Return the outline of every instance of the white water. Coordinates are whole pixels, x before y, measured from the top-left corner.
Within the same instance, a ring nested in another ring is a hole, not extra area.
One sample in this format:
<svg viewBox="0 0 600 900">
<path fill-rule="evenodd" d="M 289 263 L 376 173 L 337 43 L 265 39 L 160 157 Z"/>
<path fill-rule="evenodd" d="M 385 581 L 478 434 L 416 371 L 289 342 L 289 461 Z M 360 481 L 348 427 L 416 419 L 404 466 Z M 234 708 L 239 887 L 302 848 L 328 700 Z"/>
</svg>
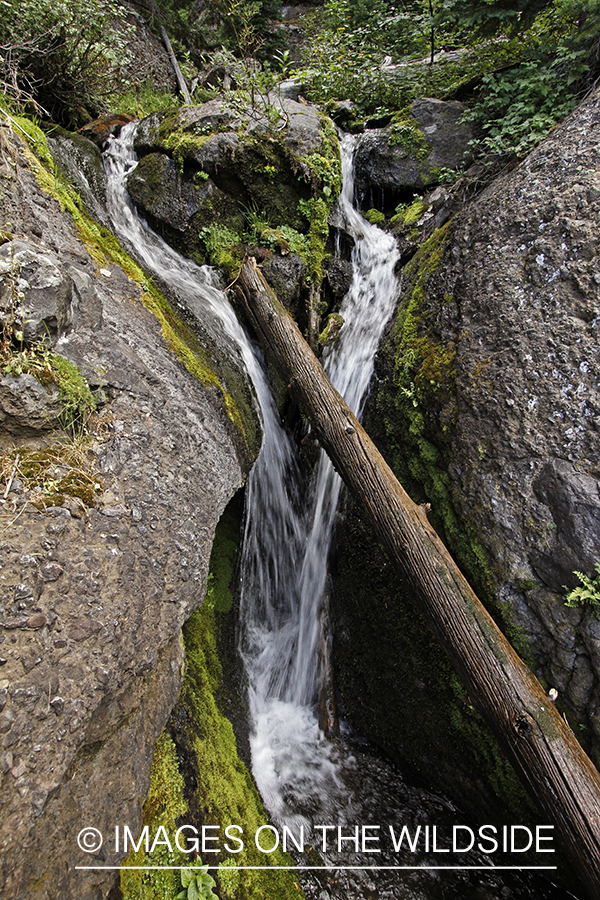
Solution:
<svg viewBox="0 0 600 900">
<path fill-rule="evenodd" d="M 338 820 L 345 802 L 339 767 L 339 747 L 326 739 L 319 729 L 316 710 L 319 670 L 319 647 L 323 645 L 322 609 L 327 573 L 327 563 L 341 482 L 326 454 L 322 450 L 309 498 L 298 504 L 279 506 L 285 492 L 278 479 L 295 471 L 291 462 L 273 467 L 260 461 L 250 476 L 242 567 L 241 614 L 244 631 L 242 650 L 249 676 L 253 773 L 264 800 L 274 818 L 287 823 L 308 814 L 335 812 Z M 399 255 L 393 237 L 366 222 L 353 207 L 352 138 L 347 135 L 342 142 L 344 186 L 340 204 L 347 229 L 356 242 L 352 254 L 353 282 L 340 310 L 345 322 L 339 337 L 323 361 L 327 374 L 355 413 L 360 414 L 372 373 L 375 350 L 397 299 L 398 286 L 394 270 Z M 266 433 L 264 452 L 280 456 L 283 448 L 270 444 L 279 435 Z M 264 533 L 264 526 L 272 532 L 277 523 L 283 534 Z M 298 490 L 287 481 L 288 491 L 296 496 Z M 286 540 L 286 533 L 295 535 L 292 541 Z"/>
</svg>

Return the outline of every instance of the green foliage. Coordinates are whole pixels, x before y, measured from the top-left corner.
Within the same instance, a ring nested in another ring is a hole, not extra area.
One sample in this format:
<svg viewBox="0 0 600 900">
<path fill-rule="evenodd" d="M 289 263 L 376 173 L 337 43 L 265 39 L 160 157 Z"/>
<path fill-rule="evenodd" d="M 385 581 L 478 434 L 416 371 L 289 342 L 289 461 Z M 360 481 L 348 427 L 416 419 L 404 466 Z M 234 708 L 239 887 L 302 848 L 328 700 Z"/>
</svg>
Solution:
<svg viewBox="0 0 600 900">
<path fill-rule="evenodd" d="M 106 99 L 114 89 L 120 68 L 127 58 L 127 46 L 124 34 L 114 24 L 126 14 L 121 6 L 108 0 L 2 0 L 2 14 L 0 18 L 0 81 L 3 92 L 18 102 L 32 101 L 43 114 L 65 125 L 82 124 L 104 108 Z"/>
<path fill-rule="evenodd" d="M 208 866 L 181 869 L 180 875 L 181 879 L 181 884 L 184 890 L 177 894 L 177 900 L 214 900 L 218 900 L 218 896 L 213 893 L 212 888 L 216 886 L 216 882 L 208 872 Z"/>
<path fill-rule="evenodd" d="M 206 0 L 206 2 L 193 4 L 185 0 L 159 0 L 158 6 L 169 31 L 174 37 L 176 46 L 193 51 L 207 51 L 224 48 L 233 53 L 241 60 L 252 56 L 265 60 L 275 60 L 284 49 L 281 33 L 271 26 L 271 20 L 278 17 L 281 5 L 279 0 Z"/>
<path fill-rule="evenodd" d="M 594 578 L 590 577 L 579 571 L 574 571 L 573 574 L 577 576 L 581 584 L 570 590 L 564 585 L 564 589 L 568 592 L 565 596 L 565 605 L 569 607 L 576 607 L 584 605 L 588 605 L 592 608 L 595 615 L 600 618 L 600 563 L 596 563 L 595 567 L 597 574 Z"/>
<path fill-rule="evenodd" d="M 110 107 L 113 113 L 130 115 L 140 120 L 154 112 L 160 112 L 171 109 L 180 105 L 178 98 L 168 91 L 157 90 L 149 80 L 143 84 L 131 86 L 126 90 L 111 97 Z"/>
<path fill-rule="evenodd" d="M 525 58 L 517 65 L 507 70 L 484 75 L 476 100 L 466 118 L 478 123 L 485 135 L 480 145 L 483 150 L 504 155 L 511 154 L 521 157 L 541 141 L 548 131 L 570 112 L 577 102 L 588 77 L 598 64 L 599 21 L 600 3 L 596 0 L 575 3 L 556 0 L 552 8 L 539 17 L 523 40 Z M 595 24 L 589 21 L 588 16 L 594 16 Z"/>
<path fill-rule="evenodd" d="M 532 0 L 526 4 L 501 0 L 447 0 L 443 2 L 408 2 L 400 12 L 374 0 L 356 4 L 346 0 L 326 0 L 322 28 L 306 52 L 298 77 L 307 83 L 312 97 L 323 102 L 348 98 L 356 102 L 359 115 L 380 117 L 403 109 L 417 96 L 445 98 L 467 83 L 474 98 L 467 98 L 470 108 L 468 117 L 478 125 L 484 135 L 477 148 L 481 154 L 523 156 L 575 105 L 598 71 L 600 56 L 600 0 Z M 414 143 L 414 128 L 407 116 L 396 117 L 390 128 L 391 142 L 425 153 L 427 148 Z M 435 48 L 450 45 L 454 53 L 431 58 L 431 41 Z M 391 69 L 381 65 L 385 58 L 393 63 Z"/>
<path fill-rule="evenodd" d="M 224 225 L 214 223 L 202 228 L 199 233 L 200 238 L 205 243 L 209 264 L 226 269 L 229 275 L 233 275 L 240 269 L 242 257 L 238 248 L 241 242 L 240 236 Z"/>
<path fill-rule="evenodd" d="M 308 251 L 308 237 L 288 225 L 281 225 L 273 228 L 263 217 L 264 213 L 259 212 L 255 203 L 253 206 L 245 208 L 244 213 L 248 228 L 244 236 L 246 241 L 250 244 L 258 244 L 273 249 L 277 249 L 284 253 L 297 253 L 305 258 Z"/>
<path fill-rule="evenodd" d="M 445 0 L 437 4 L 433 20 L 433 27 L 446 26 L 460 33 L 475 35 L 491 35 L 499 32 L 508 33 L 521 31 L 530 25 L 538 13 L 550 5 L 550 0 L 490 0 Z"/>
</svg>

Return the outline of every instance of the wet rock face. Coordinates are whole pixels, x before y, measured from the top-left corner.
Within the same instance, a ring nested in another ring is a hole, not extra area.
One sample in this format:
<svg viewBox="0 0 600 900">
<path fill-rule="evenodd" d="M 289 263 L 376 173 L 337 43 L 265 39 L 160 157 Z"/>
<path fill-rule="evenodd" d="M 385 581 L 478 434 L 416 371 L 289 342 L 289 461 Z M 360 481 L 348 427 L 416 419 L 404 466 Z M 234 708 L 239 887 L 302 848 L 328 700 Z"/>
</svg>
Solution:
<svg viewBox="0 0 600 900">
<path fill-rule="evenodd" d="M 360 137 L 355 154 L 355 189 L 363 210 L 372 207 L 390 212 L 399 201 L 410 201 L 414 191 L 421 192 L 424 188 L 436 183 L 441 168 L 456 169 L 468 160 L 468 145 L 473 136 L 470 126 L 459 122 L 466 108 L 456 101 L 446 102 L 434 99 L 422 98 L 413 102 L 407 122 L 367 131 Z"/>
<path fill-rule="evenodd" d="M 0 827 L 0 894 L 16 898 L 106 897 L 115 879 L 114 873 L 76 873 L 75 865 L 119 864 L 114 849 L 114 825 L 128 824 L 134 833 L 141 825 L 141 807 L 147 791 L 154 743 L 174 706 L 182 675 L 181 626 L 204 597 L 212 538 L 222 510 L 244 479 L 245 453 L 222 404 L 221 392 L 194 379 L 167 347 L 156 320 L 141 303 L 139 288 L 114 265 L 98 270 L 57 203 L 42 195 L 24 157 L 19 156 L 18 180 L 1 179 L 0 204 L 9 212 L 12 230 L 23 235 L 4 253 L 22 260 L 20 289 L 32 329 L 49 317 L 59 323 L 53 333 L 56 351 L 78 365 L 92 385 L 103 388 L 103 427 L 83 445 L 85 465 L 97 486 L 93 505 L 74 502 L 41 511 L 24 503 L 27 486 L 18 478 L 0 511 L 0 798 L 3 812 Z M 13 415 L 9 440 L 18 448 L 36 439 L 34 420 L 27 410 L 23 422 Z M 76 841 L 80 829 L 95 826 L 105 837 L 104 845 L 95 855 L 82 854 Z M 38 446 L 58 443 L 59 434 L 37 433 Z M 0 415 L 8 416 L 6 396 L 0 389 Z"/>
<path fill-rule="evenodd" d="M 412 297 L 411 334 L 400 320 L 383 356 L 389 361 L 401 351 L 394 373 L 381 364 L 379 374 L 414 394 L 405 411 L 420 421 L 423 454 L 413 468 L 421 491 L 439 488 L 447 477 L 450 494 L 463 523 L 469 523 L 486 553 L 498 600 L 512 608 L 512 620 L 526 632 L 541 673 L 574 711 L 588 733 L 600 741 L 599 624 L 589 609 L 566 609 L 563 585 L 576 586 L 574 568 L 594 575 L 593 565 L 600 559 L 600 367 L 597 348 L 600 323 L 600 262 L 597 227 L 600 210 L 600 94 L 593 95 L 511 174 L 496 182 L 446 227 L 446 231 L 408 265 L 404 303 Z M 432 516 L 440 511 L 440 499 L 431 492 Z M 434 463 L 432 444 L 445 463 Z M 410 453 L 420 452 L 413 441 Z"/>
</svg>

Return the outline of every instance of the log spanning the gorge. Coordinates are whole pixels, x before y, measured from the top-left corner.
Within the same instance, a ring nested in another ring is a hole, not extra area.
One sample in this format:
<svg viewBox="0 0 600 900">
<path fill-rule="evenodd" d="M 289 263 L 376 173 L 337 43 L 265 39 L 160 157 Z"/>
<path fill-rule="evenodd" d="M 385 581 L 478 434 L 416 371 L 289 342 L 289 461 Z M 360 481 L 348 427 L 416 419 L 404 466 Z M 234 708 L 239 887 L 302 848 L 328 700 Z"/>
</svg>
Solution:
<svg viewBox="0 0 600 900">
<path fill-rule="evenodd" d="M 291 317 L 279 303 L 251 257 L 243 265 L 238 281 L 258 334 L 312 424 L 319 439 L 349 489 L 360 500 L 397 571 L 412 587 L 416 604 L 429 621 L 473 701 L 492 728 L 543 811 L 554 824 L 573 865 L 593 900 L 600 900 L 600 775 L 532 673 L 528 670 L 480 602 L 427 519 L 426 510 L 414 504 L 341 396 L 333 387 Z"/>
</svg>

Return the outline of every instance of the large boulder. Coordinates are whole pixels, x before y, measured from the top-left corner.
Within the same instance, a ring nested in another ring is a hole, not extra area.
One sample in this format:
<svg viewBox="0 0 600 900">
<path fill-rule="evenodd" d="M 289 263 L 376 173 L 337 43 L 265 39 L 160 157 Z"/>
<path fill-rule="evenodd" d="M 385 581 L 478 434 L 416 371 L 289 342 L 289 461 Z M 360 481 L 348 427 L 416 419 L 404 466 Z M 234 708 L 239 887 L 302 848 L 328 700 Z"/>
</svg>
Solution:
<svg viewBox="0 0 600 900">
<path fill-rule="evenodd" d="M 358 140 L 355 158 L 355 189 L 362 209 L 374 208 L 390 212 L 398 202 L 412 199 L 414 192 L 420 192 L 437 182 L 443 169 L 457 169 L 469 160 L 469 143 L 473 136 L 471 126 L 460 121 L 466 109 L 460 102 L 421 98 L 412 103 L 408 115 L 384 128 L 366 131 Z"/>
<path fill-rule="evenodd" d="M 564 592 L 578 584 L 574 569 L 593 577 L 600 554 L 600 370 L 597 347 L 600 324 L 600 262 L 597 227 L 600 210 L 600 92 L 595 93 L 514 171 L 491 185 L 479 198 L 431 236 L 404 268 L 402 301 L 379 356 L 364 419 L 415 501 L 432 503 L 429 516 L 463 570 L 540 677 L 559 692 L 558 704 L 596 760 L 600 759 L 600 623 L 592 607 L 566 608 Z M 343 608 L 336 610 L 336 623 L 341 640 L 340 671 L 358 723 L 364 731 L 376 717 L 377 703 L 395 711 L 379 740 L 402 755 L 410 741 L 402 735 L 404 722 L 430 716 L 434 728 L 453 706 L 457 707 L 449 729 L 464 719 L 464 741 L 472 739 L 468 698 L 428 680 L 441 671 L 434 659 L 428 669 L 402 663 L 413 658 L 420 629 L 410 631 L 414 615 L 402 611 L 393 574 L 386 580 L 369 544 L 364 551 L 354 545 L 340 560 L 340 578 L 358 594 L 363 579 L 369 605 L 379 609 L 379 624 L 386 623 L 390 676 L 383 686 L 369 667 L 374 653 L 381 659 L 381 642 L 372 639 L 358 648 Z M 435 772 L 435 746 L 425 737 L 419 750 Z M 369 688 L 361 706 L 351 691 L 366 682 Z M 350 516 L 340 539 L 356 527 Z"/>
<path fill-rule="evenodd" d="M 11 441 L 25 476 L 17 479 L 0 510 L 0 794 L 3 813 L 0 828 L 0 894 L 17 899 L 106 897 L 118 879 L 116 871 L 77 871 L 77 866 L 118 866 L 123 854 L 114 852 L 114 826 L 124 824 L 138 834 L 155 743 L 176 701 L 184 663 L 180 628 L 205 595 L 210 553 L 215 527 L 227 502 L 242 484 L 256 449 L 246 441 L 258 428 L 256 417 L 238 408 L 246 435 L 232 421 L 232 397 L 227 405 L 215 377 L 205 383 L 193 377 L 170 348 L 154 315 L 144 306 L 141 288 L 116 265 L 97 267 L 59 203 L 40 192 L 33 165 L 7 129 L 2 135 L 5 157 L 12 160 L 0 182 L 0 204 L 19 238 L 4 246 L 3 258 L 13 260 L 12 274 L 35 335 L 46 322 L 56 351 L 75 365 L 102 394 L 104 407 L 92 431 L 78 444 L 61 432 L 41 435 L 32 446 L 32 417 L 20 422 L 13 411 Z M 33 445 L 37 461 L 49 460 L 39 504 L 33 505 L 25 469 Z M 51 503 L 57 482 L 67 475 L 85 479 L 91 490 L 83 499 L 76 491 Z M 93 854 L 83 852 L 77 836 L 84 828 L 96 828 L 105 839 Z M 19 388 L 34 404 L 42 388 L 29 374 Z M 16 394 L 15 378 L 5 378 L 0 393 L 0 416 L 10 414 L 5 384 Z M 195 353 L 191 312 L 178 334 L 189 337 L 188 358 Z M 168 310 L 170 326 L 177 328 L 177 314 Z M 217 366 L 217 349 L 209 348 Z"/>
</svg>

